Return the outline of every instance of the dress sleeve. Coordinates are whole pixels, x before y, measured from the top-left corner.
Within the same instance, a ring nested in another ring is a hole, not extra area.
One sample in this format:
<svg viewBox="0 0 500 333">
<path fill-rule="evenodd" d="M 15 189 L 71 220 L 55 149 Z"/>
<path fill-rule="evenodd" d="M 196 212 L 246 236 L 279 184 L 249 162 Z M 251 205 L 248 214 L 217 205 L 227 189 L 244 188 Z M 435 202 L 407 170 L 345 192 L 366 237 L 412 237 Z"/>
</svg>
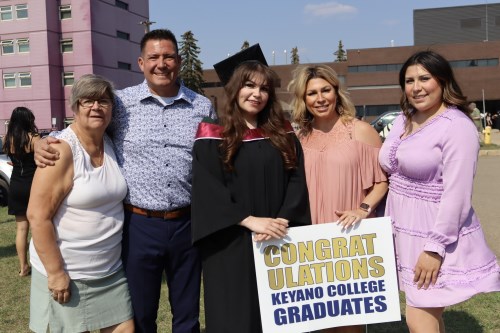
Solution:
<svg viewBox="0 0 500 333">
<path fill-rule="evenodd" d="M 424 250 L 438 253 L 442 257 L 444 257 L 446 246 L 453 243 L 457 240 L 460 230 L 471 217 L 473 213 L 471 201 L 472 197 L 473 183 L 476 168 L 479 149 L 479 139 L 473 122 L 469 119 L 460 117 L 452 120 L 448 129 L 445 129 L 446 133 L 445 139 L 442 145 L 442 176 L 444 189 L 439 206 L 437 217 L 433 228 L 428 236 L 428 242 L 424 245 Z"/>
<path fill-rule="evenodd" d="M 296 136 L 293 133 L 296 148 L 298 167 L 291 172 L 288 183 L 284 200 L 278 215 L 280 217 L 288 220 L 291 227 L 311 224 L 311 220 L 309 198 L 306 180 L 304 164 L 304 154 L 300 143 Z"/>
<path fill-rule="evenodd" d="M 370 188 L 376 183 L 387 181 L 387 177 L 385 173 L 380 166 L 378 158 L 379 154 L 381 148 L 376 147 L 368 145 L 369 144 L 359 143 L 358 149 L 361 157 L 360 162 L 362 185 L 363 189 L 365 190 Z"/>
<path fill-rule="evenodd" d="M 245 209 L 232 200 L 231 194 L 229 190 L 225 185 L 223 165 L 220 159 L 218 147 L 220 140 L 202 139 L 195 142 L 193 150 L 192 207 L 191 213 L 192 233 L 193 244 L 198 241 L 218 231 L 237 224 L 247 217 Z"/>
</svg>

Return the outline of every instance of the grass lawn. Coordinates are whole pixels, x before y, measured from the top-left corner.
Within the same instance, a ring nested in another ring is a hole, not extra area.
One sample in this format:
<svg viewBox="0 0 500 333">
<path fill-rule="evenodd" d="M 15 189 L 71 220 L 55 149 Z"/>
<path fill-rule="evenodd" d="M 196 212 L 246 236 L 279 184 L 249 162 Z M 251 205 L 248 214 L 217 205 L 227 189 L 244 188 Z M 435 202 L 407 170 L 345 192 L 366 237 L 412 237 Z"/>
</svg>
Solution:
<svg viewBox="0 0 500 333">
<path fill-rule="evenodd" d="M 29 298 L 30 278 L 18 278 L 18 262 L 14 243 L 15 237 L 15 222 L 13 216 L 7 215 L 7 211 L 4 206 L 0 211 L 0 333 L 6 333 L 29 332 L 28 326 L 29 316 Z M 447 333 L 500 333 L 500 293 L 478 295 L 467 302 L 448 308 L 445 313 L 445 320 Z M 167 305 L 166 288 L 164 284 L 162 293 L 161 306 L 158 318 L 158 331 L 170 333 L 170 311 Z M 370 325 L 368 331 L 370 333 L 393 333 L 408 332 L 404 322 Z M 204 327 L 203 307 L 200 320 L 203 329 Z M 404 302 L 402 302 L 402 309 L 404 312 Z"/>
</svg>

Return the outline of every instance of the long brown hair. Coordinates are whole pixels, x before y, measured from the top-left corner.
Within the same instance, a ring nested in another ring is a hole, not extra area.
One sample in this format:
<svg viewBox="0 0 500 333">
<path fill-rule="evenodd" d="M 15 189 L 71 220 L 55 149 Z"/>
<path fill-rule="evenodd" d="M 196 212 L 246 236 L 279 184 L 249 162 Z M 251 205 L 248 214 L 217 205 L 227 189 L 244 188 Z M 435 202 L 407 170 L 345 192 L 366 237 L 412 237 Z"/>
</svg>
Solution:
<svg viewBox="0 0 500 333">
<path fill-rule="evenodd" d="M 442 101 L 447 107 L 454 106 L 465 114 L 470 118 L 471 111 L 468 105 L 467 99 L 463 94 L 455 78 L 450 64 L 444 57 L 433 51 L 427 50 L 417 52 L 411 56 L 407 60 L 403 65 L 399 73 L 399 83 L 403 93 L 401 98 L 400 105 L 403 112 L 407 120 L 406 126 L 409 126 L 413 113 L 414 108 L 410 103 L 405 92 L 405 78 L 408 67 L 415 65 L 420 65 L 432 75 L 438 82 L 442 88 Z"/>
<path fill-rule="evenodd" d="M 247 61 L 238 66 L 225 87 L 226 102 L 219 116 L 220 122 L 223 127 L 222 135 L 223 139 L 220 146 L 223 164 L 227 170 L 232 171 L 233 169 L 234 157 L 240 146 L 244 136 L 248 129 L 238 102 L 239 93 L 247 81 L 251 80 L 257 74 L 262 75 L 265 83 L 269 88 L 269 96 L 268 101 L 263 110 L 258 113 L 257 120 L 257 127 L 261 130 L 263 134 L 269 138 L 273 146 L 280 151 L 285 167 L 288 171 L 296 167 L 297 161 L 295 142 L 292 136 L 286 132 L 285 125 L 286 121 L 282 110 L 276 95 L 275 88 L 278 77 L 270 68 L 256 61 Z"/>
</svg>

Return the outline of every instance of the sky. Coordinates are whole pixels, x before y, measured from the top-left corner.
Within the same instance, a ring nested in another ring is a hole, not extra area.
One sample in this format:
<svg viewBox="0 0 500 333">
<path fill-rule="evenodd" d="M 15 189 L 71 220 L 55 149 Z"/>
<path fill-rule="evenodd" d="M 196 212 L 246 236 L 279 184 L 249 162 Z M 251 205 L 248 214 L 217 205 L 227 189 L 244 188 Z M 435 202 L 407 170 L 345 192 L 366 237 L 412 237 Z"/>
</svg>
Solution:
<svg viewBox="0 0 500 333">
<path fill-rule="evenodd" d="M 158 0 L 149 0 L 150 12 L 150 21 L 156 22 L 151 27 L 152 29 L 165 28 L 170 29 L 176 36 L 179 42 L 183 33 L 192 31 L 200 49 L 199 59 L 203 62 L 203 69 L 211 69 L 214 64 L 239 51 L 246 40 L 251 45 L 259 42 L 269 65 L 283 65 L 290 62 L 290 50 L 297 46 L 301 63 L 329 62 L 334 60 L 334 53 L 338 48 L 339 39 L 343 44 L 345 49 L 355 49 L 413 45 L 413 10 L 419 9 L 484 4 L 488 1 L 453 0 L 362 0 L 344 1 L 266 0 L 251 0 L 247 1 L 227 0 L 182 0 L 178 1 Z"/>
</svg>

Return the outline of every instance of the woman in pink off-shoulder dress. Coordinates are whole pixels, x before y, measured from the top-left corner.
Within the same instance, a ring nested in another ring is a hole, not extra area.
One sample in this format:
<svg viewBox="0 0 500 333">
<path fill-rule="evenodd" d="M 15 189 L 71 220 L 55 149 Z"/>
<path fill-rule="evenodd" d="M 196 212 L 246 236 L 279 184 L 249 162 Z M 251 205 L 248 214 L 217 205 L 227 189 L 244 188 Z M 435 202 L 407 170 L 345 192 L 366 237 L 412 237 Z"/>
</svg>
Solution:
<svg viewBox="0 0 500 333">
<path fill-rule="evenodd" d="M 468 104 L 455 79 L 449 63 L 440 55 L 431 51 L 422 51 L 411 56 L 403 66 L 399 74 L 399 82 L 403 92 L 401 103 L 403 113 L 395 122 L 380 152 L 380 163 L 389 176 L 389 191 L 385 214 L 392 217 L 400 288 L 406 295 L 406 319 L 410 332 L 441 333 L 445 331 L 442 315 L 445 307 L 464 301 L 478 293 L 500 291 L 500 270 L 495 256 L 486 244 L 480 224 L 471 204 L 473 181 L 476 168 L 479 146 L 478 134 L 469 112 Z"/>
<path fill-rule="evenodd" d="M 378 162 L 378 155 L 381 143 L 378 133 L 368 124 L 355 118 L 355 109 L 346 92 L 341 86 L 338 77 L 331 67 L 324 65 L 310 65 L 297 68 L 289 88 L 294 93 L 293 108 L 293 120 L 299 127 L 299 138 L 303 147 L 306 178 L 310 199 L 312 223 L 323 223 L 339 221 L 345 228 L 365 218 L 374 216 L 374 210 L 387 191 L 387 179 Z M 363 332 L 363 325 L 329 329 L 323 332 Z"/>
</svg>

